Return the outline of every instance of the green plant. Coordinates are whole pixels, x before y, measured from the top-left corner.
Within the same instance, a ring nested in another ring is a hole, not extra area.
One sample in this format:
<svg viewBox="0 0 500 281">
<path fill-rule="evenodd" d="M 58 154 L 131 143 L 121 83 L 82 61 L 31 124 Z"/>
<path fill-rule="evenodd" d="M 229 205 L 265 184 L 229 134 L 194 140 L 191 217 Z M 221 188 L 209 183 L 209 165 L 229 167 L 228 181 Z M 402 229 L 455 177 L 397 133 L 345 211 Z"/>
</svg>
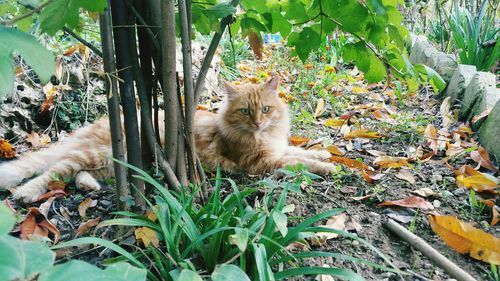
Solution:
<svg viewBox="0 0 500 281">
<path fill-rule="evenodd" d="M 478 70 L 490 70 L 497 63 L 500 58 L 500 42 L 497 37 L 500 31 L 499 27 L 495 25 L 495 17 L 493 11 L 493 16 L 487 16 L 488 1 L 484 0 L 478 15 L 475 18 L 468 10 L 459 8 L 458 3 L 455 7 L 454 12 L 448 16 L 448 23 L 450 27 L 453 41 L 459 52 L 460 63 L 466 64 L 475 65 Z"/>
<path fill-rule="evenodd" d="M 40 281 L 85 280 L 116 281 L 120 280 L 127 281 L 140 281 L 146 279 L 146 270 L 132 266 L 127 263 L 121 262 L 110 265 L 104 270 L 85 262 L 77 260 L 73 260 L 60 264 L 54 265 L 56 255 L 44 242 L 39 242 L 23 240 L 7 235 L 16 222 L 14 215 L 4 204 L 0 203 L 0 280 L 36 280 Z"/>
<path fill-rule="evenodd" d="M 100 227 L 112 225 L 120 225 L 149 228 L 154 230 L 161 243 L 159 249 L 152 246 L 143 251 L 132 254 L 125 252 L 107 240 L 100 241 L 95 238 L 82 238 L 57 246 L 62 247 L 84 243 L 97 243 L 115 250 L 136 265 L 140 264 L 136 257 L 151 261 L 151 266 L 141 265 L 149 268 L 148 275 L 149 280 L 181 280 L 177 277 L 189 273 L 194 280 L 202 280 L 200 273 L 211 274 L 213 280 L 236 280 L 234 279 L 216 279 L 221 270 L 227 270 L 228 264 L 244 280 L 267 280 L 284 279 L 293 276 L 305 275 L 328 274 L 351 280 L 364 280 L 359 276 L 350 270 L 338 268 L 300 267 L 300 261 L 309 258 L 331 257 L 348 260 L 369 265 L 380 269 L 400 273 L 397 269 L 380 265 L 361 259 L 334 253 L 316 251 L 300 253 L 292 253 L 285 248 L 296 242 L 307 243 L 306 238 L 317 232 L 333 232 L 359 241 L 377 253 L 387 262 L 391 264 L 387 258 L 369 243 L 353 234 L 323 227 L 313 227 L 315 223 L 345 211 L 345 209 L 333 209 L 306 219 L 293 227 L 287 225 L 287 214 L 291 210 L 285 203 L 288 191 L 295 189 L 299 182 L 312 180 L 316 176 L 305 171 L 299 167 L 287 169 L 287 173 L 296 179 L 293 183 L 284 185 L 282 190 L 275 182 L 267 180 L 264 184 L 267 188 L 261 201 L 250 204 L 248 200 L 256 193 L 256 188 L 240 191 L 232 179 L 222 179 L 218 170 L 213 193 L 205 206 L 199 206 L 194 203 L 195 195 L 183 190 L 180 194 L 175 194 L 166 189 L 146 173 L 129 165 L 122 163 L 139 174 L 141 178 L 156 188 L 159 194 L 154 197 L 156 205 L 146 200 L 158 221 L 152 221 L 143 216 L 128 212 L 116 212 L 126 218 L 118 218 L 101 223 Z M 233 191 L 223 199 L 221 195 L 222 180 L 227 180 Z"/>
<path fill-rule="evenodd" d="M 448 29 L 442 24 L 438 21 L 433 21 L 430 26 L 430 30 L 428 34 L 429 39 L 437 44 L 441 44 L 445 49 L 441 51 L 446 51 L 448 44 L 449 46 L 450 40 L 450 33 Z"/>
<path fill-rule="evenodd" d="M 488 272 L 488 277 L 489 275 L 490 280 L 497 281 L 499 281 L 500 279 L 499 275 L 500 271 L 500 269 L 494 264 L 490 264 L 490 272 Z"/>
</svg>

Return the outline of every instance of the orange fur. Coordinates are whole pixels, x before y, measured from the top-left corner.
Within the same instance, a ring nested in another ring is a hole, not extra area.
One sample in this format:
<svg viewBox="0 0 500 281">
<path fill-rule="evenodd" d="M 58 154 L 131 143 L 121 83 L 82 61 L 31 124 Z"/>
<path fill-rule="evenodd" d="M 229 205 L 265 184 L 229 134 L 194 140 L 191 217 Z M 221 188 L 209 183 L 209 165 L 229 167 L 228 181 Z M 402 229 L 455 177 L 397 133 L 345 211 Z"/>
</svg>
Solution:
<svg viewBox="0 0 500 281">
<path fill-rule="evenodd" d="M 276 94 L 278 80 L 277 76 L 260 85 L 244 85 L 238 86 L 226 83 L 227 96 L 218 114 L 202 111 L 195 112 L 195 135 L 197 152 L 202 163 L 211 168 L 220 165 L 226 171 L 245 171 L 254 175 L 272 171 L 276 168 L 303 163 L 314 173 L 326 174 L 333 170 L 334 165 L 320 161 L 331 156 L 327 151 L 309 151 L 288 145 L 287 138 L 290 126 L 287 107 Z M 109 131 L 109 122 L 107 118 L 103 118 L 93 124 L 76 130 L 73 135 L 46 149 L 26 154 L 16 160 L 0 165 L 0 189 L 13 189 L 14 198 L 28 202 L 32 202 L 46 191 L 48 183 L 55 174 L 64 177 L 74 177 L 77 185 L 85 189 L 98 189 L 99 186 L 95 180 L 113 176 L 111 156 L 111 141 Z M 18 187 L 22 180 L 36 175 L 37 176 Z M 164 136 L 162 126 L 160 136 Z"/>
</svg>

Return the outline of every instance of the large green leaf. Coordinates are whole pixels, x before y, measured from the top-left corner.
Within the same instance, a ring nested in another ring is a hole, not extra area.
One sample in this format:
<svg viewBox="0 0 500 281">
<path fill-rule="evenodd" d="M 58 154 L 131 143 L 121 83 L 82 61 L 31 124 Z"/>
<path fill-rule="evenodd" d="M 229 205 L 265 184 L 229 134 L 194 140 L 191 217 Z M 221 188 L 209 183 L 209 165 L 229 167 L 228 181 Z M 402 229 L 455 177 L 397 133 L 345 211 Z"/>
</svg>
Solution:
<svg viewBox="0 0 500 281">
<path fill-rule="evenodd" d="M 76 281 L 85 281 L 89 280 L 96 281 L 142 281 L 146 279 L 145 269 L 135 268 L 129 265 L 123 264 L 118 264 L 110 269 L 103 270 L 95 266 L 85 262 L 77 260 L 70 260 L 72 261 L 57 265 L 42 272 L 37 281 L 65 281 L 69 280 Z"/>
<path fill-rule="evenodd" d="M 67 26 L 72 29 L 78 28 L 79 18 L 79 13 L 80 7 L 90 11 L 97 12 L 104 11 L 107 5 L 106 0 L 54 0 L 41 11 L 40 16 L 41 27 L 43 31 L 51 35 L 53 35 L 65 26 Z"/>
<path fill-rule="evenodd" d="M 5 204 L 1 203 L 0 204 L 0 235 L 3 235 L 8 234 L 13 227 L 15 223 L 15 217 L 14 215 Z"/>
<path fill-rule="evenodd" d="M 321 38 L 319 34 L 310 27 L 305 27 L 300 33 L 292 32 L 289 36 L 288 41 L 288 45 L 295 47 L 295 50 L 300 59 L 304 62 L 308 57 L 311 51 L 318 48 L 321 43 Z"/>
<path fill-rule="evenodd" d="M 211 276 L 213 281 L 250 281 L 250 278 L 240 268 L 234 265 L 228 264 L 222 264 L 224 265 L 217 266 Z"/>
<path fill-rule="evenodd" d="M 135 281 L 144 280 L 146 279 L 146 275 L 147 273 L 145 269 L 138 268 L 124 262 L 120 262 L 118 263 L 112 264 L 108 266 L 104 271 L 115 276 L 121 280 L 128 281 Z"/>
<path fill-rule="evenodd" d="M 49 250 L 49 249 L 45 244 L 37 242 L 21 240 L 7 235 L 2 235 L 0 238 L 0 280 L 12 280 L 19 279 L 21 280 L 30 279 L 39 273 L 44 271 L 53 265 L 55 258 L 55 253 Z"/>
<path fill-rule="evenodd" d="M 0 49 L 0 100 L 4 94 L 10 94 L 13 92 L 14 78 L 14 72 L 12 60 L 12 55 L 15 53 L 20 54 L 22 57 L 32 68 L 36 73 L 42 83 L 48 82 L 54 71 L 54 56 L 32 36 L 28 34 L 15 29 L 0 26 Z"/>
</svg>

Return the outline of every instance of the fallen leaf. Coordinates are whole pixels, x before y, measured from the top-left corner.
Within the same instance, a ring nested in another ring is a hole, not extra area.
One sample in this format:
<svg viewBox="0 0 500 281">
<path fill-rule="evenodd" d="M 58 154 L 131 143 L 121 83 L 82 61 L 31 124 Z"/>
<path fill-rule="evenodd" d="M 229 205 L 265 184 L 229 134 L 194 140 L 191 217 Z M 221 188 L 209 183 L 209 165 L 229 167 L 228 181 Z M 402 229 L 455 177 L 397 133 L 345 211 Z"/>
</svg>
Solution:
<svg viewBox="0 0 500 281">
<path fill-rule="evenodd" d="M 292 145 L 297 146 L 301 146 L 305 144 L 311 140 L 308 138 L 297 136 L 291 136 L 290 138 L 289 136 L 289 141 Z"/>
<path fill-rule="evenodd" d="M 493 164 L 490 159 L 488 151 L 484 148 L 480 146 L 477 150 L 471 152 L 470 155 L 471 159 L 472 159 L 481 166 L 494 172 L 497 172 L 498 170 Z"/>
<path fill-rule="evenodd" d="M 333 155 L 341 156 L 345 154 L 346 153 L 342 151 L 335 145 L 331 145 L 327 147 L 326 150 Z"/>
<path fill-rule="evenodd" d="M 52 190 L 47 192 L 47 193 L 41 195 L 33 202 L 37 202 L 45 200 L 52 197 L 61 197 L 69 195 L 63 190 L 57 189 L 56 190 Z"/>
<path fill-rule="evenodd" d="M 67 219 L 68 220 L 72 219 L 71 218 L 72 212 L 69 211 L 66 207 L 62 206 L 60 206 L 59 211 L 63 217 Z"/>
<path fill-rule="evenodd" d="M 385 175 L 380 173 L 376 174 L 371 172 L 372 171 L 362 170 L 361 173 L 363 178 L 369 183 L 371 183 L 377 180 L 379 180 Z"/>
<path fill-rule="evenodd" d="M 351 93 L 358 94 L 362 94 L 370 92 L 366 89 L 368 88 L 362 87 L 353 87 L 351 91 L 353 92 Z"/>
<path fill-rule="evenodd" d="M 341 119 L 328 119 L 324 121 L 323 124 L 328 127 L 333 127 L 333 128 L 342 126 L 346 121 L 347 120 Z"/>
<path fill-rule="evenodd" d="M 497 207 L 493 199 L 488 199 L 490 200 L 479 200 L 487 206 L 491 208 L 492 212 L 492 217 L 490 225 L 493 226 L 497 224 L 500 220 L 500 215 L 498 211 L 497 212 Z"/>
<path fill-rule="evenodd" d="M 361 130 L 357 130 L 351 131 L 344 135 L 344 139 L 363 138 L 379 138 L 383 137 L 379 132 L 366 130 L 364 129 L 359 129 Z"/>
<path fill-rule="evenodd" d="M 78 45 L 74 45 L 76 46 L 73 46 L 67 49 L 63 54 L 65 56 L 70 56 L 78 50 Z"/>
<path fill-rule="evenodd" d="M 386 152 L 375 150 L 366 150 L 366 152 L 373 156 L 383 156 L 387 155 Z"/>
<path fill-rule="evenodd" d="M 429 124 L 426 128 L 424 132 L 424 137 L 426 138 L 427 142 L 429 144 L 430 150 L 431 148 L 435 155 L 436 154 L 438 150 L 437 135 L 437 129 L 431 124 Z"/>
<path fill-rule="evenodd" d="M 448 97 L 444 99 L 440 107 L 440 114 L 442 118 L 442 127 L 444 130 L 448 130 L 450 126 L 450 125 L 454 123 L 453 115 L 450 112 L 451 102 L 450 104 L 451 97 Z"/>
<path fill-rule="evenodd" d="M 54 245 L 58 242 L 60 238 L 60 233 L 58 229 L 42 214 L 38 208 L 29 208 L 27 215 L 24 221 L 20 225 L 20 235 L 21 239 L 26 240 L 33 238 L 47 238 L 50 231 L 54 236 Z"/>
<path fill-rule="evenodd" d="M 342 164 L 346 166 L 351 169 L 366 170 L 373 170 L 372 168 L 362 162 L 358 161 L 357 160 L 343 157 L 335 156 L 331 156 L 329 159 L 330 162 L 334 162 Z"/>
<path fill-rule="evenodd" d="M 366 195 L 362 196 L 350 197 L 354 200 L 357 201 L 362 201 L 376 196 L 376 194 L 368 194 Z"/>
<path fill-rule="evenodd" d="M 145 227 L 141 227 L 136 229 L 135 229 L 134 233 L 137 241 L 141 241 L 144 246 L 147 247 L 151 244 L 155 247 L 159 248 L 159 240 L 156 232 L 153 230 L 149 228 Z"/>
<path fill-rule="evenodd" d="M 404 166 L 408 166 L 408 163 L 407 158 L 400 157 L 384 156 L 380 156 L 374 159 L 374 164 L 381 167 L 382 168 L 398 168 Z"/>
<path fill-rule="evenodd" d="M 16 154 L 15 148 L 6 140 L 4 139 L 0 139 L 0 158 L 13 158 Z"/>
<path fill-rule="evenodd" d="M 316 118 L 325 112 L 326 108 L 324 100 L 321 98 L 319 99 L 318 99 L 315 111 L 313 117 Z"/>
<path fill-rule="evenodd" d="M 64 190 L 66 186 L 66 183 L 64 181 L 58 180 L 53 180 L 48 182 L 48 190 Z"/>
<path fill-rule="evenodd" d="M 348 217 L 347 213 L 343 213 L 332 217 L 328 219 L 325 225 L 322 225 L 322 227 L 329 228 L 337 230 L 345 230 Z M 325 241 L 335 238 L 339 236 L 339 234 L 327 232 L 317 232 L 316 235 L 320 240 Z"/>
<path fill-rule="evenodd" d="M 482 192 L 487 191 L 491 192 L 496 193 L 495 189 L 499 187 L 499 180 L 492 176 L 484 173 L 474 175 L 470 176 L 458 175 L 456 179 L 456 182 L 459 187 L 465 187 L 471 189 L 473 189 L 478 192 Z"/>
<path fill-rule="evenodd" d="M 55 197 L 51 197 L 45 202 L 39 206 L 39 209 L 40 213 L 47 217 L 48 216 L 48 212 L 52 204 L 55 199 Z"/>
<path fill-rule="evenodd" d="M 97 217 L 97 218 L 89 220 L 80 224 L 78 228 L 75 233 L 75 236 L 79 236 L 84 234 L 88 232 L 91 228 L 99 224 L 101 218 L 99 217 Z"/>
<path fill-rule="evenodd" d="M 428 198 L 426 197 L 432 196 L 436 194 L 432 189 L 426 187 L 416 190 L 412 191 L 412 193 L 413 193 L 420 196 L 421 197 Z"/>
<path fill-rule="evenodd" d="M 40 136 L 34 131 L 33 131 L 29 134 L 27 134 L 26 138 L 26 142 L 30 144 L 32 148 L 38 148 L 40 145 Z"/>
<path fill-rule="evenodd" d="M 440 236 L 448 246 L 460 253 L 463 254 L 469 253 L 471 257 L 492 264 L 500 264 L 500 239 L 495 237 L 464 222 L 452 216 L 442 216 L 430 215 L 429 221 L 434 232 Z"/>
<path fill-rule="evenodd" d="M 90 198 L 87 198 L 79 204 L 78 211 L 81 217 L 85 217 L 86 216 L 86 212 L 88 208 L 95 207 L 97 204 L 97 200 L 95 200 L 89 197 Z"/>
<path fill-rule="evenodd" d="M 334 281 L 334 278 L 330 275 L 326 275 L 322 274 L 324 275 L 318 275 L 315 279 L 315 281 Z M 323 264 L 322 267 L 325 268 L 330 268 L 330 266 L 326 264 Z"/>
<path fill-rule="evenodd" d="M 412 195 L 408 197 L 403 199 L 392 201 L 387 201 L 379 204 L 379 206 L 397 206 L 411 208 L 418 208 L 424 210 L 433 210 L 434 206 L 429 202 L 422 198 L 417 196 Z"/>
<path fill-rule="evenodd" d="M 474 124 L 478 122 L 480 120 L 488 116 L 490 113 L 492 109 L 493 108 L 490 108 L 477 115 L 472 118 L 471 123 Z"/>
<path fill-rule="evenodd" d="M 42 134 L 40 137 L 40 143 L 42 146 L 46 146 L 51 143 L 51 137 L 46 134 Z"/>
<path fill-rule="evenodd" d="M 414 185 L 415 183 L 416 182 L 412 172 L 409 170 L 405 169 L 401 169 L 395 176 L 400 179 L 404 180 Z"/>
</svg>

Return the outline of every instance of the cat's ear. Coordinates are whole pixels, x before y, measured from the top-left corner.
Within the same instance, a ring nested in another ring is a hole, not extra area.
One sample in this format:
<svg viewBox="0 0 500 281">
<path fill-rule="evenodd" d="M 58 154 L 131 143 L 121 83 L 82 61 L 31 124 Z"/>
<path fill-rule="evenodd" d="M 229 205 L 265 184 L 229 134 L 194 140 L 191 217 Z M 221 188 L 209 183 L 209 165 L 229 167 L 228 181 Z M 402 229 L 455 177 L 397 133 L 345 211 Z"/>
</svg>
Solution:
<svg viewBox="0 0 500 281">
<path fill-rule="evenodd" d="M 263 85 L 263 89 L 268 92 L 271 93 L 276 93 L 278 87 L 279 81 L 279 77 L 276 73 L 272 73 L 270 77 Z"/>
<path fill-rule="evenodd" d="M 232 83 L 225 81 L 224 82 L 224 83 L 226 91 L 228 97 L 233 96 L 239 92 L 235 85 L 232 84 Z"/>
</svg>

